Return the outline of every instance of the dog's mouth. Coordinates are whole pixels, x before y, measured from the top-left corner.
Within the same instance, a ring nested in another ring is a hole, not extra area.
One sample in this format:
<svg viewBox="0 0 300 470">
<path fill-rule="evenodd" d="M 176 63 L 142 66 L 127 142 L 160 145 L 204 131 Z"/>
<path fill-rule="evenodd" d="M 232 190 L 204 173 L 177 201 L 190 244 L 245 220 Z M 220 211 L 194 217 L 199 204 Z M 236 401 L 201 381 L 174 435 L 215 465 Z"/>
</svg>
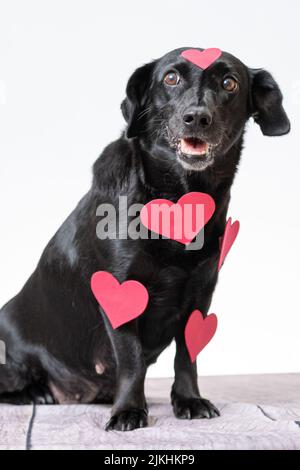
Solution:
<svg viewBox="0 0 300 470">
<path fill-rule="evenodd" d="M 209 154 L 210 148 L 210 144 L 198 138 L 190 137 L 186 137 L 188 138 L 184 138 L 180 139 L 179 146 L 180 153 L 187 156 L 192 155 L 190 156 L 195 156 L 204 157 Z"/>
<path fill-rule="evenodd" d="M 216 139 L 211 138 L 209 141 L 202 135 L 198 137 L 189 135 L 179 136 L 172 136 L 172 132 L 168 131 L 169 144 L 176 152 L 177 158 L 183 167 L 188 170 L 193 170 L 202 171 L 213 164 L 215 156 L 215 153 L 221 142 Z"/>
<path fill-rule="evenodd" d="M 205 169 L 212 164 L 214 160 L 213 155 L 213 149 L 218 145 L 206 141 L 198 137 L 191 137 L 189 136 L 178 139 L 176 145 L 178 158 L 185 169 L 190 170 L 196 170 L 201 171 Z"/>
</svg>

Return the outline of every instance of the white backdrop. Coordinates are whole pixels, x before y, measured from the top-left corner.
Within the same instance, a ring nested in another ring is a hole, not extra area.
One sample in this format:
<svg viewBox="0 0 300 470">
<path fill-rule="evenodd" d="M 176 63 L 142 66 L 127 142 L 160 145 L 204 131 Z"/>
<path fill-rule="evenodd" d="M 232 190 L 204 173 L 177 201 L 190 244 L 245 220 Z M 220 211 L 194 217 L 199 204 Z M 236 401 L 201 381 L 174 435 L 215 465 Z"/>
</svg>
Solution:
<svg viewBox="0 0 300 470">
<path fill-rule="evenodd" d="M 277 0 L 227 1 L 214 0 L 210 2 L 169 0 L 138 1 L 46 0 L 0 0 L 0 214 L 1 232 L 0 255 L 0 304 L 4 303 L 19 290 L 33 270 L 46 243 L 89 187 L 91 180 L 91 166 L 105 145 L 117 138 L 124 124 L 119 108 L 128 78 L 136 67 L 177 47 L 218 47 L 233 53 L 251 67 L 263 67 L 272 72 L 279 82 L 285 97 L 285 105 L 294 129 L 289 136 L 281 138 L 265 138 L 254 124 L 250 123 L 241 166 L 234 186 L 230 214 L 241 221 L 241 232 L 222 270 L 211 311 L 219 315 L 219 329 L 213 341 L 202 353 L 199 362 L 199 374 L 300 372 L 299 251 L 300 228 L 299 215 L 299 148 L 300 102 L 299 29 L 300 3 L 292 0 L 283 3 Z M 153 376 L 171 376 L 174 351 L 171 346 L 148 372 Z"/>
</svg>

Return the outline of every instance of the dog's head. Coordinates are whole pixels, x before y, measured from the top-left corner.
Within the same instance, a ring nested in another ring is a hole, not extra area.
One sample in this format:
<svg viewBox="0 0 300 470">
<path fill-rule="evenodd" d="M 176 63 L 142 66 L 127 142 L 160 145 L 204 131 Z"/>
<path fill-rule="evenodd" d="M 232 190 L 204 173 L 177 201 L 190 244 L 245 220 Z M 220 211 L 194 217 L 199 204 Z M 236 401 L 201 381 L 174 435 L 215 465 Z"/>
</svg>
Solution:
<svg viewBox="0 0 300 470">
<path fill-rule="evenodd" d="M 250 69 L 239 60 L 230 54 L 225 52 L 205 70 L 185 59 L 181 54 L 185 49 L 177 49 L 156 60 L 137 69 L 129 80 L 127 87 L 127 97 L 122 104 L 123 114 L 128 124 L 127 138 L 139 138 L 149 145 L 162 145 L 172 150 L 171 154 L 179 160 L 183 167 L 189 170 L 204 170 L 220 157 L 225 155 L 241 138 L 247 120 L 252 116 L 265 135 L 274 136 L 284 135 L 290 131 L 290 124 L 282 105 L 282 95 L 278 85 L 270 74 L 262 69 Z"/>
</svg>

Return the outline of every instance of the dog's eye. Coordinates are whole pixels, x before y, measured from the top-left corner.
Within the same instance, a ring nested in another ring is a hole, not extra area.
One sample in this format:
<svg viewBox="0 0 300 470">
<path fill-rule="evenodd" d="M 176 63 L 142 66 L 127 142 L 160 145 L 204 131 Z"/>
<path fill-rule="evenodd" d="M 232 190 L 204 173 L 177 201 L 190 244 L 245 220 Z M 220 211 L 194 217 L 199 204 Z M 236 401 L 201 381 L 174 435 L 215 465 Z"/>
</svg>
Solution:
<svg viewBox="0 0 300 470">
<path fill-rule="evenodd" d="M 178 84 L 180 80 L 180 79 L 179 75 L 175 72 L 173 71 L 171 71 L 167 73 L 164 78 L 164 83 L 170 86 L 174 86 Z"/>
<path fill-rule="evenodd" d="M 223 89 L 229 92 L 233 92 L 237 90 L 238 86 L 238 84 L 237 80 L 231 77 L 226 77 L 223 81 L 222 85 Z"/>
</svg>

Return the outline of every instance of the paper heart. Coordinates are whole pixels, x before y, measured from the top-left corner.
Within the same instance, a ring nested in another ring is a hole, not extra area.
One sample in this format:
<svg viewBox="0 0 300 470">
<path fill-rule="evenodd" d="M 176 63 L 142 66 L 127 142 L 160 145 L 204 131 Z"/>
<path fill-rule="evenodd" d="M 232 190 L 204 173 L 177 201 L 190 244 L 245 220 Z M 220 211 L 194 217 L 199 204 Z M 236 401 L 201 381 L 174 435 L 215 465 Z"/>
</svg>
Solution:
<svg viewBox="0 0 300 470">
<path fill-rule="evenodd" d="M 181 197 L 176 204 L 166 199 L 157 199 L 151 201 L 143 207 L 140 215 L 141 221 L 145 227 L 154 232 L 186 245 L 190 243 L 203 228 L 212 216 L 215 210 L 215 203 L 212 197 L 206 193 L 196 192 L 191 192 Z"/>
<path fill-rule="evenodd" d="M 191 62 L 195 65 L 199 67 L 204 70 L 208 68 L 211 65 L 222 55 L 222 51 L 220 49 L 216 48 L 209 48 L 202 51 L 200 51 L 196 49 L 189 49 L 182 52 L 181 55 L 183 57 L 187 60 Z"/>
<path fill-rule="evenodd" d="M 227 220 L 225 231 L 223 236 L 220 240 L 221 245 L 220 252 L 220 256 L 218 266 L 218 270 L 219 272 L 224 262 L 226 257 L 232 246 L 237 236 L 239 231 L 240 225 L 239 221 L 235 221 L 232 225 L 232 221 L 231 217 Z"/>
<path fill-rule="evenodd" d="M 196 360 L 198 354 L 203 350 L 213 337 L 216 331 L 218 322 L 216 314 L 211 314 L 204 318 L 202 314 L 198 309 L 192 312 L 189 318 L 185 328 L 185 338 L 186 346 L 188 350 L 190 358 L 192 363 Z"/>
<path fill-rule="evenodd" d="M 120 284 L 116 278 L 111 273 L 103 271 L 100 271 L 93 274 L 91 281 L 91 289 L 98 302 L 104 311 L 114 329 L 140 316 L 146 309 L 149 299 L 149 295 L 147 290 L 142 284 L 137 281 L 130 280 Z"/>
</svg>

